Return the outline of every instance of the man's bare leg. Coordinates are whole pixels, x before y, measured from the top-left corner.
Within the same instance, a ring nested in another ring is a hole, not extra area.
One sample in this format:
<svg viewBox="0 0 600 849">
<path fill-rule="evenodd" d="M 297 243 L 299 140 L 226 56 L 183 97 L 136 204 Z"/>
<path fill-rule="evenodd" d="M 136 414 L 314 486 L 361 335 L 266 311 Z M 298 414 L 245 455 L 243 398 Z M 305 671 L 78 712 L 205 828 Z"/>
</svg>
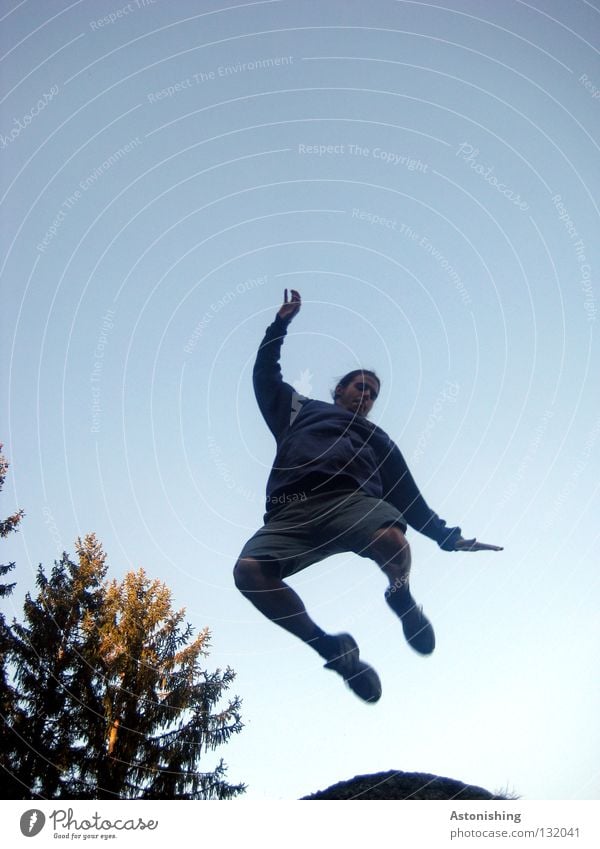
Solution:
<svg viewBox="0 0 600 849">
<path fill-rule="evenodd" d="M 329 635 L 320 629 L 309 616 L 301 599 L 293 589 L 278 577 L 276 562 L 262 562 L 250 557 L 239 558 L 234 570 L 235 583 L 244 596 L 265 616 L 312 647 L 326 662 L 325 667 L 340 674 L 355 694 L 365 701 L 373 703 L 381 698 L 381 684 L 376 672 L 367 664 L 360 660 L 358 647 L 350 634 Z"/>
<path fill-rule="evenodd" d="M 431 654 L 435 647 L 435 636 L 432 626 L 411 594 L 409 584 L 411 561 L 410 547 L 401 529 L 396 526 L 388 526 L 378 530 L 373 537 L 370 548 L 372 556 L 386 575 L 389 582 L 385 595 L 386 600 L 391 609 L 401 618 L 404 634 L 410 646 L 421 654 Z"/>
<path fill-rule="evenodd" d="M 301 598 L 289 585 L 279 578 L 276 561 L 262 562 L 250 557 L 239 559 L 234 570 L 234 578 L 237 587 L 248 600 L 262 613 L 273 622 L 299 638 L 317 650 L 322 656 L 327 657 L 319 649 L 319 645 L 327 636 L 309 616 Z"/>
</svg>

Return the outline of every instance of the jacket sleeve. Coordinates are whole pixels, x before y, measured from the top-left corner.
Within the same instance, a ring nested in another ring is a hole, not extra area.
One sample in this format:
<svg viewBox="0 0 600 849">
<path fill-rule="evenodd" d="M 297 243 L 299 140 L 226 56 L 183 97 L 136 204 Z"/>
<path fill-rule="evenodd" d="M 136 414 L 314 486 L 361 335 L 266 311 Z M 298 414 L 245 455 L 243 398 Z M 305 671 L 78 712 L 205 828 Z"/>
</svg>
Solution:
<svg viewBox="0 0 600 849">
<path fill-rule="evenodd" d="M 253 371 L 253 381 L 255 393 L 259 408 L 270 430 L 278 441 L 285 430 L 289 427 L 293 398 L 296 393 L 293 387 L 283 381 L 280 363 L 281 348 L 289 322 L 277 316 L 275 320 L 267 329 L 258 351 Z"/>
<path fill-rule="evenodd" d="M 396 506 L 404 516 L 411 527 L 435 541 L 443 550 L 453 551 L 456 540 L 461 534 L 461 529 L 457 527 L 448 527 L 445 522 L 428 506 L 409 470 L 403 455 L 395 444 L 390 439 L 390 446 L 389 451 L 381 467 L 381 472 L 384 491 L 384 499 Z"/>
</svg>

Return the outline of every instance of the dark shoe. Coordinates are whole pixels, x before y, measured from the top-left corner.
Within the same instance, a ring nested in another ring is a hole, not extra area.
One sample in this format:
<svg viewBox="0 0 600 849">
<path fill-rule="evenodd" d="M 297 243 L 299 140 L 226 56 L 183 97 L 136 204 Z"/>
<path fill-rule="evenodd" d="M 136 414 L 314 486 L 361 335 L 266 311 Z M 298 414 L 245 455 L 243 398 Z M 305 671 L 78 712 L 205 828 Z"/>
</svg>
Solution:
<svg viewBox="0 0 600 849">
<path fill-rule="evenodd" d="M 337 643 L 334 656 L 325 664 L 324 668 L 334 670 L 342 676 L 352 691 L 360 698 L 367 702 L 374 703 L 378 701 L 382 693 L 381 682 L 375 670 L 367 664 L 359 659 L 359 649 L 353 637 L 348 634 L 340 634 L 335 636 Z"/>
<path fill-rule="evenodd" d="M 407 585 L 401 591 L 397 591 L 393 588 L 386 590 L 385 597 L 388 604 L 397 616 L 401 618 L 405 638 L 411 647 L 420 654 L 427 655 L 431 654 L 435 648 L 435 636 L 432 625 L 424 614 L 421 606 L 417 605 Z"/>
<path fill-rule="evenodd" d="M 435 636 L 433 628 L 430 622 L 423 612 L 422 607 L 414 603 L 408 610 L 400 615 L 403 629 L 404 635 L 408 643 L 414 650 L 423 655 L 428 655 L 434 652 L 435 646 Z"/>
</svg>

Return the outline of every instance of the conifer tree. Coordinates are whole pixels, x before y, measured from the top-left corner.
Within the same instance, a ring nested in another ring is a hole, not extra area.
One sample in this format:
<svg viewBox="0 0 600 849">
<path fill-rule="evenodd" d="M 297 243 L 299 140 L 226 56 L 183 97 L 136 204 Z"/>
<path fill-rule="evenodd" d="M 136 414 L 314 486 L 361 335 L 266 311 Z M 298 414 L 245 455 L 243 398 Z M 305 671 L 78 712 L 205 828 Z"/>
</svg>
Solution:
<svg viewBox="0 0 600 849">
<path fill-rule="evenodd" d="M 7 661 L 11 643 L 11 634 L 3 614 L 0 610 L 0 753 L 14 752 L 18 740 L 15 736 L 13 728 L 18 716 L 14 690 L 8 679 Z M 12 798 L 21 791 L 13 776 L 14 758 L 0 754 L 0 786 L 5 788 L 2 798 Z M 5 519 L 0 520 L 0 538 L 4 539 L 9 534 L 16 531 L 24 514 L 22 510 L 19 510 Z M 13 561 L 7 564 L 0 564 L 0 599 L 7 597 L 13 592 L 14 584 L 6 584 L 3 578 L 16 567 Z M 3 488 L 9 464 L 2 452 L 3 446 L 0 442 L 0 492 Z"/>
<path fill-rule="evenodd" d="M 97 650 L 99 642 L 95 620 L 99 615 L 104 596 L 105 558 L 100 545 L 92 535 L 77 543 L 78 561 L 73 563 L 65 552 L 47 577 L 42 566 L 38 568 L 37 582 L 38 594 L 35 599 L 27 593 L 24 604 L 24 624 L 13 623 L 10 656 L 16 671 L 16 685 L 21 722 L 15 729 L 26 745 L 19 758 L 17 777 L 28 789 L 24 797 L 37 796 L 48 798 L 77 798 L 81 790 L 79 776 L 81 764 L 86 758 L 86 736 L 90 722 L 94 722 L 93 708 L 97 705 Z"/>
<path fill-rule="evenodd" d="M 241 730 L 239 698 L 235 697 L 223 709 L 216 706 L 235 677 L 231 669 L 209 673 L 200 668 L 210 640 L 206 629 L 193 640 L 191 625 L 183 625 L 184 611 L 173 611 L 170 592 L 164 584 L 150 580 L 141 569 L 107 585 L 105 555 L 93 534 L 77 541 L 77 564 L 64 555 L 48 579 L 40 566 L 37 599 L 26 598 L 24 625 L 14 625 L 13 659 L 16 666 L 20 702 L 27 717 L 29 751 L 20 763 L 22 779 L 28 777 L 30 794 L 48 798 L 179 798 L 196 799 L 229 798 L 243 791 L 244 786 L 227 784 L 222 760 L 209 771 L 200 771 L 201 757 Z"/>
<path fill-rule="evenodd" d="M 3 539 L 10 533 L 16 531 L 24 514 L 23 510 L 19 510 L 5 519 L 0 520 L 0 538 Z M 2 452 L 3 444 L 0 442 L 0 491 L 2 491 L 6 477 L 9 464 Z M 0 582 L 0 599 L 11 594 L 15 584 L 7 584 Z M 15 564 L 12 562 L 6 565 L 0 563 L 0 575 L 2 578 L 15 568 Z M 0 611 L 0 623 L 4 624 L 5 620 L 3 615 Z"/>
<path fill-rule="evenodd" d="M 108 796 L 116 793 L 143 798 L 227 798 L 241 791 L 241 787 L 225 783 L 222 761 L 212 772 L 203 773 L 196 770 L 201 754 L 214 749 L 240 730 L 239 699 L 235 698 L 221 711 L 213 712 L 214 706 L 234 679 L 231 668 L 210 674 L 201 669 L 200 660 L 208 654 L 209 633 L 206 628 L 193 640 L 191 625 L 183 625 L 184 610 L 172 611 L 170 590 L 157 580 L 150 580 L 143 570 L 126 575 L 121 584 L 114 581 L 108 586 L 100 625 L 101 653 L 107 678 L 105 709 L 107 724 L 107 748 L 98 776 L 98 784 Z"/>
</svg>

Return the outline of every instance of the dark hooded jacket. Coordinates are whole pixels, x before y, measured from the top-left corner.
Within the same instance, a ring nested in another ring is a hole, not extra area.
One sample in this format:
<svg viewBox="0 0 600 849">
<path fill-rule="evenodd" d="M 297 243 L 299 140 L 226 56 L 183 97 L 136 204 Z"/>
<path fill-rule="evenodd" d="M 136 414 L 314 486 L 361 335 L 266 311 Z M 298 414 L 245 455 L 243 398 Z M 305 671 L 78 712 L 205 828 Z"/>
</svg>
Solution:
<svg viewBox="0 0 600 849">
<path fill-rule="evenodd" d="M 422 496 L 399 449 L 383 430 L 360 415 L 349 411 L 339 405 L 308 398 L 297 393 L 293 387 L 283 381 L 279 360 L 289 321 L 277 317 L 267 330 L 258 352 L 253 373 L 254 388 L 260 410 L 277 443 L 277 452 L 267 485 L 265 522 L 288 496 L 301 494 L 305 497 L 323 490 L 361 490 L 367 495 L 386 500 L 398 509 L 411 527 L 434 540 L 445 550 L 452 550 L 461 532 L 459 527 L 449 527 L 429 507 Z"/>
</svg>

